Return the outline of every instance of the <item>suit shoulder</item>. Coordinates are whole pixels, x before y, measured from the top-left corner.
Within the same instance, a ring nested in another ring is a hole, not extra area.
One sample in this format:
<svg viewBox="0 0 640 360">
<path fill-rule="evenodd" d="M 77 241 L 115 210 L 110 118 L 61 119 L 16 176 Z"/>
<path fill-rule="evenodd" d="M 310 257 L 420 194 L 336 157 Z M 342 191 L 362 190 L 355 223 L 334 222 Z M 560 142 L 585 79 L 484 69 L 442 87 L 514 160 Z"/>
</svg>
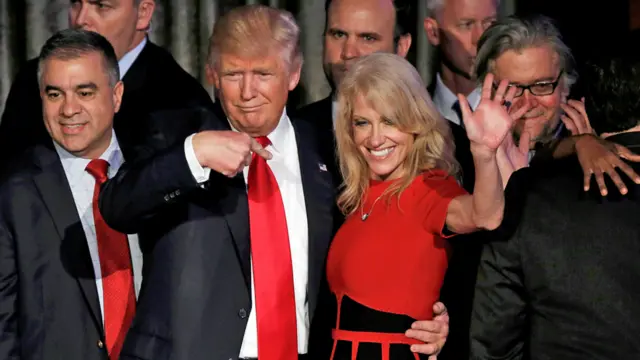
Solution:
<svg viewBox="0 0 640 360">
<path fill-rule="evenodd" d="M 193 76 L 186 71 L 175 59 L 169 51 L 153 43 L 149 42 L 149 57 L 152 61 L 155 69 L 161 71 L 162 76 L 157 77 L 162 80 L 165 84 L 171 84 L 178 87 L 178 93 L 192 96 L 195 94 L 201 96 L 206 96 L 206 98 L 210 99 L 208 94 L 200 82 Z"/>
<path fill-rule="evenodd" d="M 328 97 L 323 99 L 309 104 L 302 107 L 298 109 L 294 112 L 294 116 L 300 119 L 311 121 L 315 121 L 318 117 L 328 116 L 330 117 L 329 121 L 331 121 L 332 113 L 332 101 L 330 97 Z"/>
<path fill-rule="evenodd" d="M 35 175 L 41 172 L 40 168 L 36 165 L 34 160 L 37 155 L 40 146 L 36 146 L 28 149 L 27 150 L 11 160 L 3 170 L 2 174 L 0 176 L 0 196 L 4 196 L 7 195 L 7 191 L 11 192 L 11 189 L 17 186 L 23 186 L 31 183 L 31 181 Z"/>
</svg>

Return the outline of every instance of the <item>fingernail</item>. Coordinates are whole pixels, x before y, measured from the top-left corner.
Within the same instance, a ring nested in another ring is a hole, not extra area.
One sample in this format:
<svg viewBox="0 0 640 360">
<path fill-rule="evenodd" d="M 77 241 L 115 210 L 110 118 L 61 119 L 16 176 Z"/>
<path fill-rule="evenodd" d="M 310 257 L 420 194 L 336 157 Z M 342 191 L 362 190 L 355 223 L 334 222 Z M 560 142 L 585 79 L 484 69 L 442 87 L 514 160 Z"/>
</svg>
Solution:
<svg viewBox="0 0 640 360">
<path fill-rule="evenodd" d="M 412 352 L 416 352 L 418 351 L 417 346 L 413 345 L 411 346 L 411 350 Z"/>
</svg>

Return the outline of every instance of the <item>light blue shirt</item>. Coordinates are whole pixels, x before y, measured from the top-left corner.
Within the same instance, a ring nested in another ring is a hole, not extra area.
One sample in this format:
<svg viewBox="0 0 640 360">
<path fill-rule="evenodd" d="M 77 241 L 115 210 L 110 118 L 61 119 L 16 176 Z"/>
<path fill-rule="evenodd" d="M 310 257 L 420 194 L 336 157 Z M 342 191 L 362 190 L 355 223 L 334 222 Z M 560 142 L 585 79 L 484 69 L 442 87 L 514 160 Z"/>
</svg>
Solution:
<svg viewBox="0 0 640 360">
<path fill-rule="evenodd" d="M 130 51 L 125 54 L 118 62 L 119 66 L 120 78 L 122 80 L 127 72 L 133 64 L 142 51 L 144 47 L 147 43 L 147 36 L 139 44 Z"/>
</svg>

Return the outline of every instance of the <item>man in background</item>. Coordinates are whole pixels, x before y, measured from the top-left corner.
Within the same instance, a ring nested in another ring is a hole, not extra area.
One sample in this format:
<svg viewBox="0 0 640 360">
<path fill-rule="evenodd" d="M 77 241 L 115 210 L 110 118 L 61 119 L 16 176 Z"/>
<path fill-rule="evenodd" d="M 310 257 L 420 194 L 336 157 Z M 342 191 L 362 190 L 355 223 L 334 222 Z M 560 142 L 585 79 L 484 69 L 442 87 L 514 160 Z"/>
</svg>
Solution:
<svg viewBox="0 0 640 360">
<path fill-rule="evenodd" d="M 125 153 L 141 138 L 145 136 L 145 120 L 150 113 L 163 109 L 192 106 L 211 106 L 211 98 L 197 80 L 184 71 L 168 52 L 150 41 L 147 34 L 154 12 L 156 4 L 155 0 L 130 0 L 110 1 L 72 0 L 68 11 L 70 27 L 94 31 L 106 37 L 114 48 L 117 57 L 121 79 L 125 85 L 121 108 L 114 118 L 114 127 L 120 141 L 120 145 Z M 40 102 L 37 77 L 37 59 L 32 59 L 26 63 L 13 82 L 0 123 L 0 173 L 12 159 L 33 145 L 50 143 L 51 141 L 42 121 L 42 106 Z"/>
<path fill-rule="evenodd" d="M 638 305 L 640 273 L 637 257 L 640 252 L 640 223 L 636 220 L 640 209 L 640 186 L 623 177 L 627 192 L 625 196 L 614 192 L 603 198 L 596 190 L 586 193 L 575 189 L 584 177 L 578 159 L 570 157 L 544 167 L 533 167 L 516 172 L 512 180 L 517 183 L 522 182 L 528 190 L 519 228 L 508 240 L 490 243 L 483 251 L 474 301 L 471 332 L 472 359 L 635 359 L 640 357 L 639 325 L 640 309 Z M 594 63 L 585 70 L 585 102 L 592 126 L 596 133 L 610 141 L 637 152 L 640 148 L 640 64 L 638 57 L 621 57 Z M 629 163 L 636 171 L 640 170 L 638 163 Z"/>
</svg>

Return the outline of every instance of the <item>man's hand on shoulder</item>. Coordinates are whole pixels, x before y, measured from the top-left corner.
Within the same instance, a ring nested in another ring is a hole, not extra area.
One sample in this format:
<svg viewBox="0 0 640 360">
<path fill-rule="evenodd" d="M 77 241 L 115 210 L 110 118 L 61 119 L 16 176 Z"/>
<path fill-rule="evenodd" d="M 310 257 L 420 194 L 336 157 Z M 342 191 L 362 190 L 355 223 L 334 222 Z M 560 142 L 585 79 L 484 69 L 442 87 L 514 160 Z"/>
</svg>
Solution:
<svg viewBox="0 0 640 360">
<path fill-rule="evenodd" d="M 233 177 L 238 173 L 242 171 L 244 167 L 250 165 L 252 152 L 268 160 L 272 157 L 271 153 L 263 148 L 257 141 L 245 133 L 230 131 L 203 131 L 196 134 L 193 138 L 193 147 L 197 160 L 202 167 L 211 169 L 228 177 Z"/>
</svg>

